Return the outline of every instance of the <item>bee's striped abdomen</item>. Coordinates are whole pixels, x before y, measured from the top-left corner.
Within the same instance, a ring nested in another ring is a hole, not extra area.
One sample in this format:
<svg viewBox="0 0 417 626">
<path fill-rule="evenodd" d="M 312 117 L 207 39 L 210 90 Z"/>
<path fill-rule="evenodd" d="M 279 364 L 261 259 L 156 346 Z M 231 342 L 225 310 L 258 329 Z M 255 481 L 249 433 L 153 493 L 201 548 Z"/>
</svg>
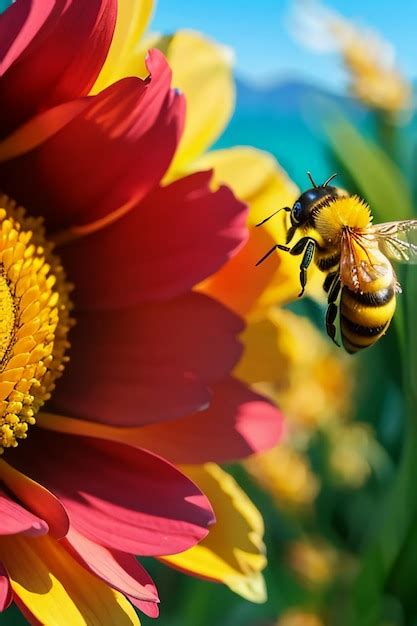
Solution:
<svg viewBox="0 0 417 626">
<path fill-rule="evenodd" d="M 395 286 L 395 281 L 392 274 L 386 276 L 387 284 L 381 287 L 381 278 L 378 282 L 378 289 L 374 291 L 360 292 L 351 290 L 347 287 L 343 288 L 341 300 L 341 310 L 340 321 L 342 338 L 345 349 L 350 353 L 354 353 L 375 343 L 386 331 L 394 314 L 396 305 Z"/>
</svg>

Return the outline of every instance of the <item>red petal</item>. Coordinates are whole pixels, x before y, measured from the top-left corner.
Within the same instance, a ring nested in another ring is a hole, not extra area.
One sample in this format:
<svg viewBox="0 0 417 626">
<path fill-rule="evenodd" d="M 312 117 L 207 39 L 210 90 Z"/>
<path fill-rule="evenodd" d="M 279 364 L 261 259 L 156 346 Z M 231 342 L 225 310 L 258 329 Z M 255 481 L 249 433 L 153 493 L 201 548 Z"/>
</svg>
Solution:
<svg viewBox="0 0 417 626">
<path fill-rule="evenodd" d="M 48 525 L 41 519 L 28 511 L 9 498 L 4 492 L 0 490 L 0 535 L 11 535 L 21 533 L 30 536 L 36 536 L 48 533 Z"/>
<path fill-rule="evenodd" d="M 83 225 L 100 220 L 127 204 L 140 201 L 160 180 L 167 168 L 176 149 L 183 118 L 183 98 L 169 89 L 170 72 L 162 53 L 154 52 L 150 64 L 153 74 L 152 79 L 144 81 L 135 78 L 125 79 L 86 101 L 88 105 L 52 136 L 29 152 L 3 163 L 0 172 L 2 190 L 26 208 L 30 214 L 44 216 L 49 231 Z M 57 112 L 55 109 L 42 117 L 42 126 L 48 126 L 48 115 L 56 124 Z"/>
<path fill-rule="evenodd" d="M 7 609 L 10 605 L 13 599 L 13 592 L 10 583 L 9 577 L 4 565 L 0 561 L 0 613 Z"/>
<path fill-rule="evenodd" d="M 270 448 L 277 443 L 282 433 L 283 423 L 282 415 L 275 406 L 234 379 L 229 380 L 213 386 L 212 402 L 207 410 L 176 420 L 160 424 L 153 424 L 142 428 L 128 429 L 117 429 L 117 433 L 113 433 L 113 437 L 145 448 L 168 459 L 175 464 L 201 464 L 212 461 L 220 463 L 233 461 Z M 104 433 L 100 436 L 112 437 L 112 433 Z"/>
<path fill-rule="evenodd" d="M 55 538 L 60 539 L 67 534 L 69 526 L 69 522 L 67 514 L 63 506 L 57 498 L 44 487 L 40 485 L 33 480 L 10 465 L 0 459 L 0 476 L 2 481 L 5 485 L 16 497 L 28 509 L 47 523 L 49 528 L 49 534 Z"/>
<path fill-rule="evenodd" d="M 236 199 L 228 188 L 222 187 L 214 193 L 209 188 L 211 173 L 205 172 L 183 178 L 166 187 L 157 189 L 141 203 L 116 222 L 90 236 L 78 240 L 62 250 L 64 265 L 76 287 L 75 298 L 80 307 L 92 309 L 133 306 L 143 302 L 170 298 L 183 293 L 215 271 L 243 244 L 247 236 L 245 205 Z"/>
<path fill-rule="evenodd" d="M 163 304 L 150 304 L 130 309 L 77 314 L 77 323 L 70 336 L 72 344 L 70 362 L 53 395 L 53 403 L 58 412 L 106 423 L 129 426 L 176 418 L 206 407 L 210 400 L 208 385 L 225 377 L 239 358 L 242 349 L 235 335 L 242 330 L 241 321 L 221 305 L 201 294 L 192 293 Z"/>
<path fill-rule="evenodd" d="M 180 552 L 191 547 L 207 535 L 207 526 L 213 522 L 213 512 L 207 500 L 194 484 L 170 464 L 144 450 L 136 449 L 127 445 L 48 432 L 39 430 L 33 431 L 25 445 L 14 450 L 13 463 L 23 471 L 30 471 L 36 480 L 44 484 L 59 497 L 69 514 L 71 525 L 82 534 L 94 542 L 123 552 L 146 555 L 160 555 Z"/>
<path fill-rule="evenodd" d="M 1 135 L 4 136 L 30 117 L 45 109 L 74 98 L 87 94 L 94 83 L 105 60 L 111 41 L 115 25 L 117 5 L 116 0 L 57 0 L 51 12 L 51 1 L 39 0 L 20 0 L 1 16 L 0 31 L 11 24 L 15 33 L 19 25 L 23 30 L 14 46 L 8 36 L 10 47 L 0 81 L 2 97 L 0 103 Z"/>
<path fill-rule="evenodd" d="M 114 588 L 130 598 L 134 598 L 137 602 L 141 600 L 147 609 L 149 604 L 153 605 L 159 601 L 157 590 L 151 578 L 133 555 L 110 550 L 88 539 L 72 528 L 66 539 L 71 553 L 81 564 Z"/>
</svg>

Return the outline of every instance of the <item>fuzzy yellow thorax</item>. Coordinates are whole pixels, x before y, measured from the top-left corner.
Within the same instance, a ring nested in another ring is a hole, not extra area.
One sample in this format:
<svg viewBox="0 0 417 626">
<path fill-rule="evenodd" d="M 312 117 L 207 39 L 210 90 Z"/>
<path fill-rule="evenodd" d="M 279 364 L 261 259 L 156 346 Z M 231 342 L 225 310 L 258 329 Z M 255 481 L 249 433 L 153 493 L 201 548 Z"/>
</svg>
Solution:
<svg viewBox="0 0 417 626">
<path fill-rule="evenodd" d="M 368 204 L 357 195 L 336 198 L 321 208 L 316 218 L 316 228 L 326 243 L 333 244 L 339 241 L 344 228 L 349 228 L 355 231 L 359 231 L 364 230 L 371 225 L 372 217 Z"/>
</svg>

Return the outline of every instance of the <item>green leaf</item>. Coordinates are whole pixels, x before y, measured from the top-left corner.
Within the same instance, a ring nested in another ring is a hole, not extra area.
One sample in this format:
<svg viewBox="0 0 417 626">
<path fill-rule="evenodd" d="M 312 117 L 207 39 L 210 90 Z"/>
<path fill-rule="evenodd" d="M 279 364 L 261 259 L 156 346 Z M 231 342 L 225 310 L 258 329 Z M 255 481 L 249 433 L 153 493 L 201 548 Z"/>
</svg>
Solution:
<svg viewBox="0 0 417 626">
<path fill-rule="evenodd" d="M 373 213 L 379 222 L 398 220 L 411 218 L 413 214 L 413 203 L 407 182 L 401 171 L 397 166 L 378 145 L 364 138 L 351 124 L 341 117 L 335 117 L 331 124 L 327 124 L 326 129 L 330 145 L 338 160 L 357 186 L 361 194 L 370 205 Z"/>
</svg>

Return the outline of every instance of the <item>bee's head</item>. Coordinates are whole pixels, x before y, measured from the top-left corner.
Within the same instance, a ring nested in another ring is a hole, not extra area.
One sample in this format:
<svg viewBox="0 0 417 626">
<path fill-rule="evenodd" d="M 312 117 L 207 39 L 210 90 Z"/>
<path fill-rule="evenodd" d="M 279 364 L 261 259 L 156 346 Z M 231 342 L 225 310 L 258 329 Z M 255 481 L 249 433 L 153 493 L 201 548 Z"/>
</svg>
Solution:
<svg viewBox="0 0 417 626">
<path fill-rule="evenodd" d="M 311 219 L 312 213 L 322 199 L 327 198 L 331 199 L 340 195 L 340 190 L 333 186 L 329 186 L 329 182 L 337 175 L 335 174 L 330 177 L 320 186 L 316 185 L 312 177 L 310 172 L 307 172 L 313 187 L 302 193 L 294 204 L 292 208 L 288 207 L 282 207 L 256 225 L 261 226 L 282 210 L 290 214 L 290 220 L 291 224 L 287 232 L 286 244 L 290 242 L 298 228 L 305 226 L 315 226 Z"/>
<path fill-rule="evenodd" d="M 315 184 L 310 173 L 308 171 L 308 175 L 313 185 L 313 187 L 303 192 L 293 205 L 290 214 L 291 225 L 287 234 L 287 244 L 291 240 L 297 228 L 307 226 L 311 220 L 311 216 L 314 209 L 321 200 L 327 197 L 337 195 L 337 188 L 328 185 L 328 184 L 336 174 L 329 178 L 326 182 L 319 186 Z"/>
<path fill-rule="evenodd" d="M 319 201 L 330 195 L 335 195 L 336 191 L 336 188 L 331 186 L 319 186 L 307 190 L 301 194 L 293 206 L 290 214 L 291 224 L 298 227 L 304 225 L 309 221 L 312 212 Z"/>
</svg>

